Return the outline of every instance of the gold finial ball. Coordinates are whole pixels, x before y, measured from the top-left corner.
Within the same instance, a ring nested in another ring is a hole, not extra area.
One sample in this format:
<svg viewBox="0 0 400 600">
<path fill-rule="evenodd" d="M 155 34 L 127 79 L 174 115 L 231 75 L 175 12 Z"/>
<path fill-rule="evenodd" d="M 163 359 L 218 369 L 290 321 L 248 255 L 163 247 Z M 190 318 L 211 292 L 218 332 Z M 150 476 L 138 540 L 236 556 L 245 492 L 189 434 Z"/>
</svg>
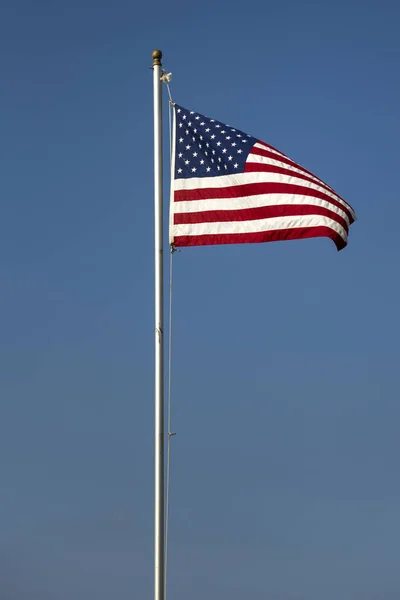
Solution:
<svg viewBox="0 0 400 600">
<path fill-rule="evenodd" d="M 161 61 L 162 55 L 162 51 L 157 49 L 152 52 L 153 63 L 153 67 L 155 65 L 161 65 Z"/>
</svg>

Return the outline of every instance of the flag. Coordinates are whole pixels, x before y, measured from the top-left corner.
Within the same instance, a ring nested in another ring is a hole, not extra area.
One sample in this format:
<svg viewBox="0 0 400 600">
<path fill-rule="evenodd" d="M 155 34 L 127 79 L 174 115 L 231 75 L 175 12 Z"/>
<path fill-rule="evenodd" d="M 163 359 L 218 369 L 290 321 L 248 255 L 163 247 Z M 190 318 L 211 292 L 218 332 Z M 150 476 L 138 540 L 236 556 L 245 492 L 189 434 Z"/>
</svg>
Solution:
<svg viewBox="0 0 400 600">
<path fill-rule="evenodd" d="M 346 246 L 349 227 L 356 217 L 353 208 L 329 186 L 310 172 L 273 147 L 237 129 L 175 104 L 172 167 L 170 221 L 170 244 L 174 246 L 192 246 L 214 244 L 249 243 L 320 237 L 332 238 L 338 250 Z"/>
</svg>

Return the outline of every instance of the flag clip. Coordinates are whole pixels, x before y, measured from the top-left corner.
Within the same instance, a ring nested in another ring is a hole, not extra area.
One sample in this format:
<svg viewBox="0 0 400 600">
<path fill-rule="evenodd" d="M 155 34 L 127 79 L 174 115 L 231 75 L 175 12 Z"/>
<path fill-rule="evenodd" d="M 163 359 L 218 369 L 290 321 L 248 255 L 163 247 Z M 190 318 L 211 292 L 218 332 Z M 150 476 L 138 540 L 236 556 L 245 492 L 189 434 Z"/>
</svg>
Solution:
<svg viewBox="0 0 400 600">
<path fill-rule="evenodd" d="M 171 81 L 172 77 L 172 72 L 168 73 L 164 71 L 160 78 L 160 80 L 164 82 L 165 83 L 169 83 Z"/>
</svg>

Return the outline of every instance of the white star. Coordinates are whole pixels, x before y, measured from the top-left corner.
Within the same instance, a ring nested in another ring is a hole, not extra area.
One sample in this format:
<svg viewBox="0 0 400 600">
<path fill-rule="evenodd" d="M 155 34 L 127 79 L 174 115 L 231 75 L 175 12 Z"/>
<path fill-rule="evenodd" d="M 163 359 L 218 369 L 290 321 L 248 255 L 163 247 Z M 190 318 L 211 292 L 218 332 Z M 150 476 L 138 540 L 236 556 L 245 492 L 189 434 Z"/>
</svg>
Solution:
<svg viewBox="0 0 400 600">
<path fill-rule="evenodd" d="M 202 145 L 200 143 L 198 144 L 199 148 L 202 148 Z"/>
<path fill-rule="evenodd" d="M 195 141 L 196 141 L 196 137 L 194 136 L 192 136 L 192 140 Z"/>
<path fill-rule="evenodd" d="M 190 111 L 190 114 L 193 115 L 194 113 L 194 111 Z"/>
<path fill-rule="evenodd" d="M 221 162 L 222 161 L 221 157 L 218 157 L 218 161 Z"/>
<path fill-rule="evenodd" d="M 217 146 L 220 146 L 221 144 L 220 140 L 218 143 L 217 141 Z"/>
<path fill-rule="evenodd" d="M 241 134 L 238 134 L 235 136 L 241 138 L 242 137 Z"/>
<path fill-rule="evenodd" d="M 220 128 L 221 127 L 218 123 L 216 126 L 216 128 Z"/>
<path fill-rule="evenodd" d="M 218 164 L 217 166 L 218 172 L 220 170 L 220 166 Z"/>
<path fill-rule="evenodd" d="M 190 170 L 193 172 L 196 172 L 197 169 L 194 167 Z"/>
<path fill-rule="evenodd" d="M 181 111 L 180 107 L 178 110 L 177 108 L 177 112 L 180 113 Z"/>
<path fill-rule="evenodd" d="M 212 158 L 211 157 L 211 162 L 214 163 L 214 159 Z"/>
<path fill-rule="evenodd" d="M 188 129 L 185 131 L 186 135 L 190 134 L 189 133 L 189 130 Z"/>
<path fill-rule="evenodd" d="M 180 129 L 181 128 L 183 127 L 183 123 L 181 121 L 179 124 Z"/>
<path fill-rule="evenodd" d="M 206 146 L 207 147 L 209 147 L 209 143 L 207 141 Z"/>
<path fill-rule="evenodd" d="M 205 131 L 208 132 L 210 131 L 210 128 L 206 128 Z"/>
<path fill-rule="evenodd" d="M 196 153 L 195 151 L 193 154 L 193 157 L 197 157 L 198 155 L 197 151 Z"/>
<path fill-rule="evenodd" d="M 180 167 L 178 170 L 178 173 L 182 173 L 182 169 Z"/>
<path fill-rule="evenodd" d="M 233 158 L 232 156 L 229 156 L 228 159 L 229 160 L 231 161 Z"/>
<path fill-rule="evenodd" d="M 201 118 L 198 116 L 196 116 L 195 119 L 198 120 Z"/>
<path fill-rule="evenodd" d="M 238 166 L 238 163 L 235 163 L 234 166 L 234 168 L 238 168 L 239 164 Z"/>
<path fill-rule="evenodd" d="M 179 142 L 182 143 L 183 142 L 183 138 L 179 138 Z"/>
<path fill-rule="evenodd" d="M 188 122 L 187 126 L 188 125 L 189 128 L 192 124 L 191 122 Z"/>
<path fill-rule="evenodd" d="M 185 164 L 187 165 L 191 162 L 189 160 L 185 160 Z"/>
<path fill-rule="evenodd" d="M 237 130 L 233 128 L 232 129 L 231 127 L 231 131 L 234 132 Z"/>
<path fill-rule="evenodd" d="M 211 139 L 216 139 L 214 138 L 216 137 L 214 133 L 212 136 L 211 134 Z"/>
<path fill-rule="evenodd" d="M 192 131 L 195 133 L 197 133 L 197 129 L 196 128 Z"/>
<path fill-rule="evenodd" d="M 242 149 L 238 149 L 237 152 L 238 153 L 240 154 L 244 151 Z"/>
<path fill-rule="evenodd" d="M 185 115 L 183 115 L 182 118 L 184 120 L 188 117 Z"/>
<path fill-rule="evenodd" d="M 187 145 L 186 148 L 188 150 L 192 147 L 189 145 Z"/>
<path fill-rule="evenodd" d="M 200 140 L 203 140 L 203 136 L 201 134 L 199 137 Z"/>
<path fill-rule="evenodd" d="M 183 154 L 181 153 L 179 153 L 178 156 L 180 158 L 182 158 Z"/>
<path fill-rule="evenodd" d="M 226 164 L 225 163 L 224 167 L 226 170 L 228 168 Z"/>
<path fill-rule="evenodd" d="M 203 158 L 201 161 L 200 159 L 200 163 L 201 165 L 204 164 L 204 163 L 205 162 Z"/>
<path fill-rule="evenodd" d="M 207 167 L 206 171 L 209 172 L 211 171 L 211 167 Z"/>
<path fill-rule="evenodd" d="M 230 140 L 231 138 L 232 137 L 228 136 L 227 135 L 226 140 Z"/>
<path fill-rule="evenodd" d="M 212 151 L 213 156 L 216 152 L 215 150 L 212 150 Z"/>
<path fill-rule="evenodd" d="M 202 126 L 204 126 L 205 125 L 204 121 L 199 124 Z"/>
<path fill-rule="evenodd" d="M 215 122 L 215 120 L 214 119 L 210 119 L 210 122 Z"/>
<path fill-rule="evenodd" d="M 226 131 L 225 130 L 221 130 L 221 134 L 224 134 Z"/>
<path fill-rule="evenodd" d="M 235 147 L 237 145 L 234 141 L 231 145 L 233 147 Z"/>
<path fill-rule="evenodd" d="M 227 151 L 228 150 L 224 148 L 223 150 L 222 148 L 222 153 L 226 153 Z"/>
<path fill-rule="evenodd" d="M 208 152 L 206 151 L 205 150 L 205 155 L 208 156 Z"/>
<path fill-rule="evenodd" d="M 240 140 L 244 143 L 247 143 L 247 140 L 245 139 Z"/>
</svg>

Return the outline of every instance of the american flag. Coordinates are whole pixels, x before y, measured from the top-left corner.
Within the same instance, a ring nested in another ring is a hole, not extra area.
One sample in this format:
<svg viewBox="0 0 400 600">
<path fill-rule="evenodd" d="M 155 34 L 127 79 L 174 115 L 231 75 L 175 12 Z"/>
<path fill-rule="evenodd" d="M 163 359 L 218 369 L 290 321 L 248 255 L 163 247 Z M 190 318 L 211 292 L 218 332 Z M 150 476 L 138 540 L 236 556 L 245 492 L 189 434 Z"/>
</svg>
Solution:
<svg viewBox="0 0 400 600">
<path fill-rule="evenodd" d="M 239 130 L 174 104 L 173 176 L 171 186 L 170 243 L 175 246 L 263 242 L 316 237 L 330 237 L 339 251 L 346 246 L 349 227 L 356 217 L 353 208 L 335 192 L 330 186 L 271 146 Z"/>
</svg>

